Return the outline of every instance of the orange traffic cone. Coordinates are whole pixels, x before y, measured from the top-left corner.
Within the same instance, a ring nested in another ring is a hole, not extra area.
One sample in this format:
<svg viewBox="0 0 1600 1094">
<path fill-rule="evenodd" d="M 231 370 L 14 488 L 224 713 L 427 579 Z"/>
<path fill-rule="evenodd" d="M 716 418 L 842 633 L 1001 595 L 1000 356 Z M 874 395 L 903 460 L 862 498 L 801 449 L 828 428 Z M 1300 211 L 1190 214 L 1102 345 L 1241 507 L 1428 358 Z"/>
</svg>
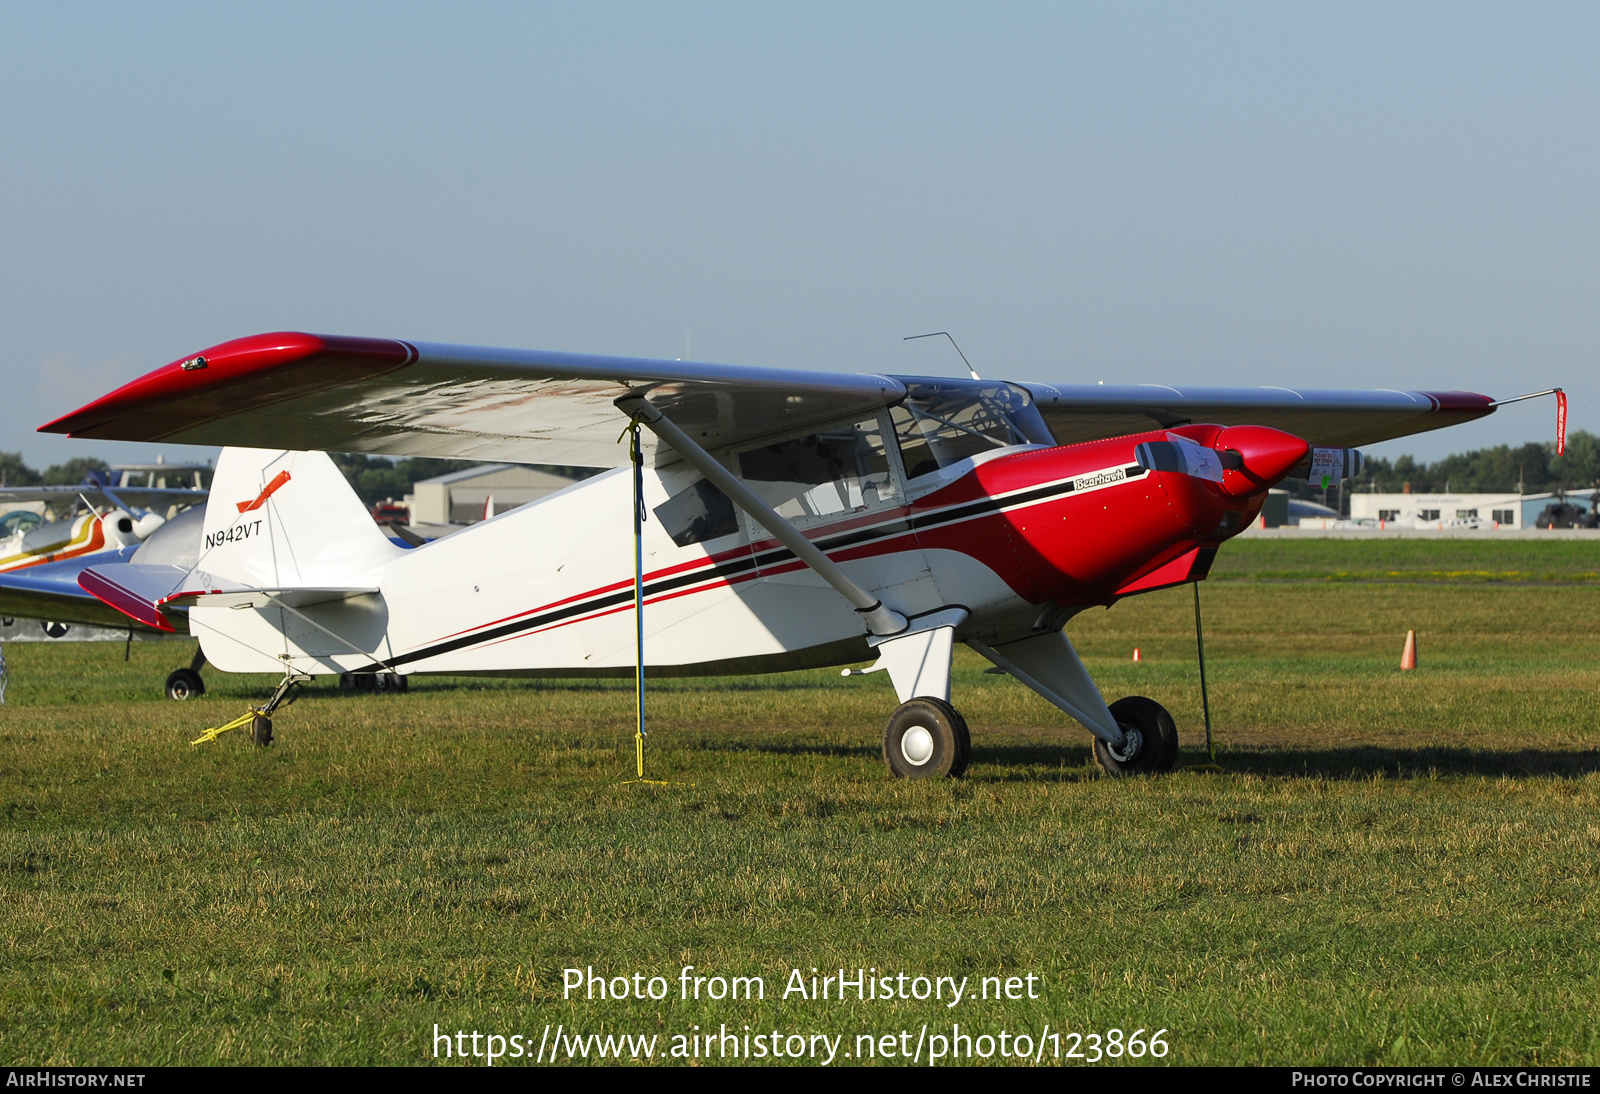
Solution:
<svg viewBox="0 0 1600 1094">
<path fill-rule="evenodd" d="M 1403 649 L 1400 666 L 1402 670 L 1415 670 L 1417 666 L 1417 652 L 1416 635 L 1414 630 L 1408 630 Z"/>
<path fill-rule="evenodd" d="M 1141 662 L 1141 653 L 1139 648 L 1135 647 L 1133 650 L 1132 660 L 1136 663 Z"/>
</svg>

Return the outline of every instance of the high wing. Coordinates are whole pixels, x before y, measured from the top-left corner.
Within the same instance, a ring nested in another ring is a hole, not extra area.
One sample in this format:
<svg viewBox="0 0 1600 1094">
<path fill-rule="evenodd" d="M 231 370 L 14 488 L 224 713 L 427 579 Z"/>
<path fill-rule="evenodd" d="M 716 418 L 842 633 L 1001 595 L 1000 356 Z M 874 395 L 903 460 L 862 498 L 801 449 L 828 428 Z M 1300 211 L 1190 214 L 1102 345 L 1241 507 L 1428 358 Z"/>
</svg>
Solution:
<svg viewBox="0 0 1600 1094">
<path fill-rule="evenodd" d="M 628 460 L 617 434 L 625 419 L 613 402 L 630 393 L 644 396 L 706 450 L 729 447 L 892 406 L 913 388 L 1008 387 L 1036 404 L 1058 443 L 1072 443 L 1192 421 L 1272 425 L 1324 446 L 1363 443 L 1434 429 L 1484 416 L 1494 410 L 1486 396 L 1467 393 L 1289 391 L 1281 388 L 1241 389 L 1019 385 L 835 372 L 815 372 L 288 333 L 238 339 L 164 366 L 40 430 L 92 438 L 427 456 L 564 465 L 617 466 Z M 655 463 L 676 458 L 663 449 Z"/>
<path fill-rule="evenodd" d="M 1058 444 L 1070 444 L 1185 424 L 1260 425 L 1283 430 L 1322 447 L 1352 447 L 1459 424 L 1494 412 L 1489 397 L 1463 391 L 1431 392 L 1391 390 L 1344 391 L 1278 387 L 1236 388 L 1175 387 L 1151 384 L 1132 386 L 1086 385 L 1063 386 L 1025 383 Z"/>
<path fill-rule="evenodd" d="M 902 384 L 884 376 L 784 370 L 287 333 L 237 339 L 152 372 L 40 430 L 78 437 L 460 458 L 476 460 L 609 467 L 628 462 L 618 435 L 627 418 L 612 403 L 631 391 L 641 391 L 705 446 L 719 447 L 879 409 L 904 397 Z"/>
</svg>

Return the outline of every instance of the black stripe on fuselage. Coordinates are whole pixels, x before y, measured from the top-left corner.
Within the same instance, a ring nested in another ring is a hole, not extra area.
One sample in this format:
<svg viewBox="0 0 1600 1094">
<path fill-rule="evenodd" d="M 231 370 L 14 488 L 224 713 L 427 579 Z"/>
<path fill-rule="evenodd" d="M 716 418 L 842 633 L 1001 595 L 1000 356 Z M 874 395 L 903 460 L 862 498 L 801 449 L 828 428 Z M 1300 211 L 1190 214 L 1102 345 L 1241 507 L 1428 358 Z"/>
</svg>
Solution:
<svg viewBox="0 0 1600 1094">
<path fill-rule="evenodd" d="M 1075 492 L 1072 479 L 995 498 L 988 498 L 815 540 L 820 550 L 830 552 L 1037 502 Z M 451 639 L 391 658 L 384 664 L 373 664 L 352 671 L 365 673 L 385 671 L 386 666 L 397 666 L 440 655 L 626 603 L 632 600 L 635 592 L 629 588 Z M 729 579 L 755 568 L 775 566 L 796 558 L 788 548 L 779 547 L 741 558 L 713 564 L 709 570 L 701 569 L 646 584 L 643 592 L 647 598 L 714 579 Z M 1126 482 L 1143 476 L 1147 470 L 1134 464 L 1123 469 Z"/>
</svg>

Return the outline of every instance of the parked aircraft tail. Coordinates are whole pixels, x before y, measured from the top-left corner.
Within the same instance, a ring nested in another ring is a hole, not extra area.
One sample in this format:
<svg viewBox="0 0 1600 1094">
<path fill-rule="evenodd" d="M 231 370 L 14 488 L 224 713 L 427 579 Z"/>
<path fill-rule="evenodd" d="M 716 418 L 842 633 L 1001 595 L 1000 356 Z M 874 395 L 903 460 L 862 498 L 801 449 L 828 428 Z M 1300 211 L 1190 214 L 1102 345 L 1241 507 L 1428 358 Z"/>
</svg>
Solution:
<svg viewBox="0 0 1600 1094">
<path fill-rule="evenodd" d="M 385 536 L 328 455 L 320 452 L 224 448 L 218 463 L 207 509 L 197 569 L 210 575 L 251 588 L 281 588 L 349 585 L 405 551 Z"/>
</svg>

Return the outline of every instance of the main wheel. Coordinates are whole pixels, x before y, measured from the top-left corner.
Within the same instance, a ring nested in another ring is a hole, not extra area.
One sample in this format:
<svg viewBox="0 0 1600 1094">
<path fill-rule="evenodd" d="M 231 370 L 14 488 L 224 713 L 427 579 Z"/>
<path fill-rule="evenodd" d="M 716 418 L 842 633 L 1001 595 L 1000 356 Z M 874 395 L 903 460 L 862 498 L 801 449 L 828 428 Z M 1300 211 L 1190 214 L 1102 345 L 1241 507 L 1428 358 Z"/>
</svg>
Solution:
<svg viewBox="0 0 1600 1094">
<path fill-rule="evenodd" d="M 253 744 L 264 747 L 270 745 L 273 739 L 271 718 L 261 715 L 256 715 L 252 720 L 249 729 L 249 738 Z"/>
<path fill-rule="evenodd" d="M 1093 741 L 1096 760 L 1109 773 L 1117 775 L 1134 774 L 1153 774 L 1171 770 L 1177 758 L 1179 741 L 1175 723 L 1164 707 L 1149 698 L 1130 695 L 1110 705 L 1110 711 L 1124 732 L 1126 739 L 1122 747 L 1114 747 L 1097 738 Z"/>
<path fill-rule="evenodd" d="M 916 697 L 900 705 L 892 715 L 885 729 L 883 752 L 886 764 L 893 775 L 900 778 L 958 777 L 966 770 L 970 757 L 970 733 L 963 718 L 948 702 L 930 697 Z"/>
<path fill-rule="evenodd" d="M 205 685 L 199 673 L 187 668 L 181 668 L 172 672 L 165 681 L 165 691 L 168 698 L 175 701 L 182 701 L 203 695 L 205 691 Z"/>
</svg>

